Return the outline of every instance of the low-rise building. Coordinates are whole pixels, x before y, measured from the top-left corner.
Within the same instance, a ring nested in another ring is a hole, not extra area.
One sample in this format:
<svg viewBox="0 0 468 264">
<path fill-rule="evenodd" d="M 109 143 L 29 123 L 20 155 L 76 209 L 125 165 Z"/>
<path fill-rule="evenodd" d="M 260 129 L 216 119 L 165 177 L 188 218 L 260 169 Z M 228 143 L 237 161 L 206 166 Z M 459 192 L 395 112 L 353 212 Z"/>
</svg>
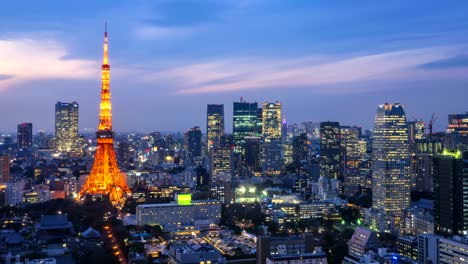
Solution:
<svg viewBox="0 0 468 264">
<path fill-rule="evenodd" d="M 327 264 L 327 258 L 325 253 L 323 252 L 319 252 L 321 253 L 306 253 L 286 255 L 273 255 L 266 258 L 266 264 Z"/>
<path fill-rule="evenodd" d="M 204 200 L 192 201 L 190 195 L 182 195 L 178 195 L 177 203 L 156 204 L 145 204 L 137 206 L 136 211 L 137 225 L 160 225 L 164 228 L 169 228 L 180 227 L 186 225 L 192 225 L 197 221 L 205 220 L 217 225 L 220 221 L 221 215 L 221 203 L 217 200 Z"/>
</svg>

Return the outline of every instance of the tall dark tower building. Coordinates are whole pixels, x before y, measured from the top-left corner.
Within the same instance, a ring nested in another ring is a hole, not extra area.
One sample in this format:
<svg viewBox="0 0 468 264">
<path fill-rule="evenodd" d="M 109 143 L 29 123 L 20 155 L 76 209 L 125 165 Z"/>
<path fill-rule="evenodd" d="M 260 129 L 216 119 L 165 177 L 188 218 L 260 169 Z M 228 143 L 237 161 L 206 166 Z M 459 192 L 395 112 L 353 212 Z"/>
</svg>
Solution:
<svg viewBox="0 0 468 264">
<path fill-rule="evenodd" d="M 447 236 L 460 235 L 465 235 L 468 230 L 468 152 L 464 152 L 463 157 L 460 151 L 452 152 L 444 151 L 442 155 L 435 156 L 433 161 L 434 181 L 434 192 L 435 196 L 434 203 L 434 228 L 436 234 Z"/>
<path fill-rule="evenodd" d="M 17 125 L 17 142 L 18 148 L 23 149 L 27 149 L 31 147 L 33 142 L 32 137 L 32 123 L 22 123 Z"/>
<path fill-rule="evenodd" d="M 0 183 L 5 183 L 9 181 L 10 179 L 10 159 L 8 155 L 0 155 Z"/>
<path fill-rule="evenodd" d="M 340 171 L 341 150 L 340 143 L 340 127 L 339 122 L 331 122 L 321 122 L 320 125 L 320 176 L 324 176 L 336 179 L 341 178 Z"/>
<path fill-rule="evenodd" d="M 81 151 L 79 144 L 78 123 L 79 112 L 79 108 L 78 103 L 74 102 L 70 103 L 57 102 L 55 106 L 55 130 L 56 142 L 57 150 L 61 152 L 70 153 L 80 153 Z"/>
<path fill-rule="evenodd" d="M 256 129 L 257 125 L 258 105 L 256 102 L 252 103 L 244 102 L 242 99 L 241 102 L 233 102 L 233 129 L 234 151 L 236 153 L 242 153 L 244 148 L 245 140 L 246 136 L 254 136 L 258 130 Z"/>
<path fill-rule="evenodd" d="M 382 209 L 388 214 L 397 216 L 397 221 L 403 215 L 403 210 L 409 207 L 410 203 L 410 195 L 411 185 L 409 147 L 408 129 L 405 112 L 403 106 L 399 104 L 386 104 L 378 106 L 373 133 L 372 146 L 372 181 L 373 207 L 377 209 Z"/>
<path fill-rule="evenodd" d="M 224 134 L 224 104 L 208 104 L 207 107 L 207 147 L 208 153 L 212 147 L 218 145 L 220 142 L 221 138 Z"/>
<path fill-rule="evenodd" d="M 185 141 L 186 149 L 188 153 L 190 159 L 196 164 L 198 164 L 201 160 L 202 148 L 201 143 L 202 145 L 202 134 L 200 128 L 197 126 L 194 127 L 189 129 L 185 134 Z"/>
<path fill-rule="evenodd" d="M 251 137 L 246 137 L 245 150 L 245 164 L 250 173 L 256 174 L 259 174 L 261 170 L 260 162 L 261 150 L 261 138 L 259 137 L 253 136 Z"/>
<path fill-rule="evenodd" d="M 299 166 L 300 161 L 309 159 L 308 158 L 308 145 L 307 134 L 305 133 L 301 133 L 300 135 L 293 137 L 292 142 L 292 155 L 293 165 L 297 167 L 298 166 Z"/>
</svg>

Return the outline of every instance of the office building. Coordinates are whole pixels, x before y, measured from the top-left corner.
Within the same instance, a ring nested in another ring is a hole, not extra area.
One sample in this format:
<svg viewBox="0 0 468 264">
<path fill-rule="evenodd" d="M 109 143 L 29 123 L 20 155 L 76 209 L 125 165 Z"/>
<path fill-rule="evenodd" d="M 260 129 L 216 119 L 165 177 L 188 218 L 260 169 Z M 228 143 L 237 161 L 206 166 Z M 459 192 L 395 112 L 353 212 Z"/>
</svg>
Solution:
<svg viewBox="0 0 468 264">
<path fill-rule="evenodd" d="M 55 127 L 56 147 L 59 152 L 74 154 L 78 154 L 81 153 L 80 142 L 78 131 L 79 109 L 79 106 L 77 102 L 67 103 L 57 102 L 55 106 Z"/>
<path fill-rule="evenodd" d="M 208 153 L 212 148 L 220 143 L 221 138 L 224 134 L 224 104 L 208 104 L 207 107 L 207 147 Z"/>
<path fill-rule="evenodd" d="M 306 133 L 301 133 L 300 135 L 293 137 L 292 142 L 292 164 L 295 166 L 299 166 L 300 162 L 306 160 L 304 161 L 308 161 L 309 145 L 309 144 Z"/>
<path fill-rule="evenodd" d="M 245 138 L 246 143 L 245 144 L 245 149 L 244 162 L 247 169 L 251 174 L 255 174 L 260 172 L 261 170 L 260 162 L 261 152 L 261 138 L 256 136 L 250 136 Z"/>
<path fill-rule="evenodd" d="M 465 237 L 463 240 L 461 237 L 455 237 L 451 239 L 443 238 L 439 238 L 438 249 L 438 259 L 437 263 L 442 264 L 466 264 L 468 261 L 468 242 Z"/>
<path fill-rule="evenodd" d="M 340 127 L 339 122 L 331 122 L 321 122 L 320 125 L 320 176 L 323 176 L 336 179 L 341 179 L 340 166 L 341 157 L 340 134 Z"/>
<path fill-rule="evenodd" d="M 409 121 L 408 123 L 407 121 L 408 127 L 408 133 L 409 141 L 410 143 L 414 143 L 416 140 L 420 140 L 425 139 L 425 126 L 424 122 L 420 121 Z"/>
<path fill-rule="evenodd" d="M 268 257 L 272 256 L 283 255 L 288 255 L 308 253 L 313 253 L 316 246 L 317 245 L 316 240 L 313 234 L 308 233 L 304 233 L 300 236 L 279 237 L 261 236 L 257 237 L 256 258 L 258 264 L 265 264 Z"/>
<path fill-rule="evenodd" d="M 244 102 L 241 98 L 241 102 L 233 102 L 233 129 L 234 151 L 236 153 L 243 153 L 244 146 L 245 142 L 245 138 L 249 136 L 255 136 L 257 133 L 257 127 L 258 105 L 256 102 L 252 103 Z"/>
<path fill-rule="evenodd" d="M 439 257 L 438 256 L 438 249 L 439 239 L 443 237 L 441 237 L 437 235 L 431 234 L 422 234 L 417 236 L 418 244 L 418 256 L 417 263 L 421 264 L 432 263 L 437 263 Z"/>
<path fill-rule="evenodd" d="M 266 258 L 266 264 L 321 264 L 327 264 L 327 257 L 325 253 L 323 252 L 319 252 L 321 253 L 307 253 L 279 255 L 273 255 Z"/>
<path fill-rule="evenodd" d="M 351 238 L 348 242 L 348 254 L 352 257 L 358 258 L 362 257 L 370 250 L 375 250 L 381 246 L 381 243 L 375 232 L 371 230 L 360 227 L 357 227 L 354 232 Z"/>
<path fill-rule="evenodd" d="M 7 205 L 14 206 L 22 203 L 23 199 L 23 195 L 25 184 L 24 180 L 20 180 L 22 181 L 10 181 L 6 183 L 5 201 L 5 205 Z"/>
<path fill-rule="evenodd" d="M 137 225 L 160 225 L 164 228 L 177 228 L 190 225 L 194 225 L 198 222 L 206 222 L 209 224 L 217 224 L 220 222 L 221 214 L 221 203 L 217 200 L 207 200 L 191 201 L 191 194 L 177 194 L 177 203 L 155 204 L 144 204 L 138 205 L 136 209 Z"/>
<path fill-rule="evenodd" d="M 10 157 L 7 155 L 0 155 L 0 183 L 5 183 L 9 181 L 10 179 Z"/>
<path fill-rule="evenodd" d="M 468 227 L 468 160 L 468 153 L 465 152 L 463 156 L 461 152 L 454 152 L 444 151 L 442 155 L 438 155 L 434 157 L 433 165 L 434 177 L 434 209 L 435 231 L 436 234 L 447 236 L 460 235 L 467 235 Z"/>
<path fill-rule="evenodd" d="M 341 140 L 340 141 L 342 151 L 341 160 L 341 165 L 343 178 L 344 194 L 350 196 L 352 196 L 359 192 L 361 183 L 360 167 L 362 159 L 364 158 L 361 149 L 360 141 L 361 131 L 360 127 L 341 126 L 340 129 Z"/>
<path fill-rule="evenodd" d="M 404 209 L 408 208 L 410 204 L 410 191 L 411 187 L 410 166 L 408 135 L 408 127 L 406 123 L 406 116 L 403 106 L 399 104 L 386 104 L 378 106 L 373 133 L 372 146 L 372 180 L 373 208 L 382 209 L 388 214 L 397 216 L 397 222 L 402 215 Z"/>
<path fill-rule="evenodd" d="M 448 125 L 447 132 L 450 133 L 456 133 L 461 134 L 468 135 L 468 112 L 464 113 L 466 114 L 449 114 L 448 119 Z"/>
<path fill-rule="evenodd" d="M 262 151 L 262 172 L 268 175 L 280 175 L 282 168 L 282 124 L 281 120 L 282 114 L 281 103 L 277 101 L 278 102 L 272 103 L 267 102 L 263 103 L 263 112 L 262 119 L 263 123 L 262 127 L 263 129 L 262 134 L 263 138 Z"/>
<path fill-rule="evenodd" d="M 400 255 L 405 257 L 413 261 L 417 261 L 418 257 L 418 241 L 416 237 L 414 236 L 402 236 L 398 237 L 396 242 L 397 250 Z"/>
<path fill-rule="evenodd" d="M 447 134 L 444 138 L 445 148 L 451 150 L 455 150 L 468 151 L 468 112 L 464 114 L 449 114 L 448 119 L 448 123 Z"/>
<path fill-rule="evenodd" d="M 231 180 L 233 170 L 232 161 L 233 163 L 233 158 L 232 137 L 222 136 L 219 143 L 213 146 L 211 152 L 211 183 L 220 182 L 230 182 Z"/>
<path fill-rule="evenodd" d="M 189 129 L 185 134 L 185 147 L 187 151 L 189 160 L 190 160 L 192 164 L 197 164 L 201 163 L 202 145 L 202 135 L 201 131 L 198 126 Z"/>
<path fill-rule="evenodd" d="M 27 149 L 31 147 L 33 142 L 32 135 L 32 123 L 22 123 L 17 125 L 17 144 L 18 148 L 23 149 Z"/>
</svg>

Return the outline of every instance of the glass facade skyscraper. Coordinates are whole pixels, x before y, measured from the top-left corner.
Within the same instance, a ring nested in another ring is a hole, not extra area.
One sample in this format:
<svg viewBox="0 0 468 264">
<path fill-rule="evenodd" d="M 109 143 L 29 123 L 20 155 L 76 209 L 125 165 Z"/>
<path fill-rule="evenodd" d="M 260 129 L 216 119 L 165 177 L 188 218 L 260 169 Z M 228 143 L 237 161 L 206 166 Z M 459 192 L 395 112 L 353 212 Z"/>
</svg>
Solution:
<svg viewBox="0 0 468 264">
<path fill-rule="evenodd" d="M 263 122 L 262 127 L 263 144 L 262 149 L 262 158 L 263 156 L 262 170 L 265 174 L 270 175 L 277 175 L 281 173 L 282 165 L 282 154 L 281 156 L 282 148 L 282 114 L 281 103 L 277 101 L 278 102 L 272 103 L 267 102 L 263 103 L 263 111 L 262 118 Z"/>
<path fill-rule="evenodd" d="M 246 141 L 245 140 L 246 137 L 255 135 L 257 131 L 257 125 L 258 105 L 256 102 L 252 103 L 245 102 L 241 100 L 241 102 L 233 102 L 233 129 L 234 151 L 236 153 L 242 153 Z"/>
<path fill-rule="evenodd" d="M 320 176 L 324 176 L 336 179 L 340 178 L 340 163 L 341 157 L 340 134 L 340 127 L 339 122 L 321 122 L 320 125 Z"/>
<path fill-rule="evenodd" d="M 224 104 L 208 104 L 207 107 L 207 151 L 209 152 L 212 148 L 220 143 L 221 138 L 224 134 Z"/>
<path fill-rule="evenodd" d="M 57 102 L 55 106 L 55 126 L 56 146 L 58 151 L 68 153 L 80 153 L 79 138 L 78 129 L 79 111 L 79 107 L 78 103 L 74 102 L 70 103 Z"/>
<path fill-rule="evenodd" d="M 410 206 L 410 192 L 411 186 L 410 167 L 409 148 L 408 127 L 405 112 L 403 106 L 399 104 L 386 104 L 378 106 L 372 138 L 372 180 L 373 208 L 382 209 L 387 213 L 400 218 L 404 210 Z"/>
</svg>

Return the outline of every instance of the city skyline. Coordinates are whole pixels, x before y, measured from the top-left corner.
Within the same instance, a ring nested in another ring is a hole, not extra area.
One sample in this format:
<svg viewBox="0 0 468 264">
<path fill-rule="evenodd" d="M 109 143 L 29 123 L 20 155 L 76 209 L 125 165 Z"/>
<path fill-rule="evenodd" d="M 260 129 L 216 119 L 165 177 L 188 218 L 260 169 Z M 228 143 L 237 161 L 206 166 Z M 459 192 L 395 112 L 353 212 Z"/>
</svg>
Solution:
<svg viewBox="0 0 468 264">
<path fill-rule="evenodd" d="M 221 2 L 160 1 L 152 3 L 146 2 L 117 3 L 108 8 L 106 3 L 29 3 L 29 8 L 19 8 L 17 3 L 5 3 L 0 13 L 4 22 L 0 30 L 0 111 L 7 112 L 0 125 L 0 131 L 13 132 L 19 123 L 31 122 L 35 132 L 42 129 L 53 133 L 54 104 L 58 101 L 80 103 L 80 130 L 95 128 L 98 111 L 95 89 L 99 87 L 98 75 L 100 44 L 86 39 L 98 39 L 105 21 L 109 21 L 109 31 L 112 37 L 113 91 L 116 132 L 185 131 L 190 127 L 198 126 L 205 130 L 206 104 L 224 104 L 226 131 L 232 132 L 232 103 L 243 97 L 250 102 L 280 101 L 288 123 L 307 121 L 336 121 L 348 125 L 358 125 L 368 129 L 372 128 L 375 108 L 378 104 L 400 102 L 407 108 L 408 120 L 419 119 L 427 122 L 434 111 L 439 117 L 435 124 L 435 131 L 443 131 L 447 126 L 447 114 L 466 112 L 464 100 L 468 94 L 466 69 L 468 65 L 467 48 L 462 44 L 467 37 L 462 18 L 468 9 L 466 5 L 450 2 L 428 4 L 420 1 L 355 5 L 350 3 L 327 6 L 309 2 L 281 3 L 225 1 Z M 445 95 L 458 94 L 447 100 L 441 100 L 441 90 Z M 72 8 L 75 15 L 65 16 Z"/>
</svg>

